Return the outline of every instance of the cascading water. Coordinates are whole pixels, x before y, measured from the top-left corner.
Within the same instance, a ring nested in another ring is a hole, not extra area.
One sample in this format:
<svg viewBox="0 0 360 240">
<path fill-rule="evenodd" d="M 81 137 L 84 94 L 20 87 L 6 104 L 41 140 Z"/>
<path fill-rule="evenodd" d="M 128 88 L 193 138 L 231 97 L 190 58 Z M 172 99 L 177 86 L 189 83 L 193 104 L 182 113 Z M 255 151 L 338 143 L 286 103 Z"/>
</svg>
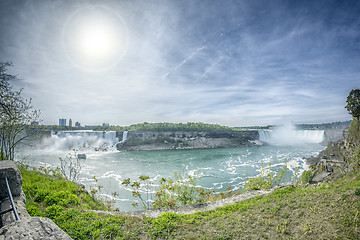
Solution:
<svg viewBox="0 0 360 240">
<path fill-rule="evenodd" d="M 121 149 L 121 145 L 127 140 L 128 131 L 124 131 L 123 133 L 122 140 L 120 142 L 116 143 L 115 147 L 119 150 Z"/>
<path fill-rule="evenodd" d="M 122 139 L 120 143 L 124 143 L 127 139 L 128 131 L 124 131 L 123 134 L 123 135 Z"/>
<path fill-rule="evenodd" d="M 259 131 L 259 140 L 267 143 L 273 145 L 291 146 L 295 145 L 313 143 L 321 143 L 324 139 L 324 130 L 296 130 L 295 126 L 291 125 L 286 125 L 284 126 L 278 127 L 272 130 L 265 130 Z"/>
<path fill-rule="evenodd" d="M 61 131 L 56 134 L 52 134 L 50 138 L 45 138 L 42 142 L 40 147 L 43 149 L 55 151 L 71 150 L 73 149 L 85 151 L 91 150 L 98 151 L 108 151 L 113 149 L 115 144 L 118 142 L 115 131 L 94 131 L 80 130 L 78 131 Z"/>
</svg>

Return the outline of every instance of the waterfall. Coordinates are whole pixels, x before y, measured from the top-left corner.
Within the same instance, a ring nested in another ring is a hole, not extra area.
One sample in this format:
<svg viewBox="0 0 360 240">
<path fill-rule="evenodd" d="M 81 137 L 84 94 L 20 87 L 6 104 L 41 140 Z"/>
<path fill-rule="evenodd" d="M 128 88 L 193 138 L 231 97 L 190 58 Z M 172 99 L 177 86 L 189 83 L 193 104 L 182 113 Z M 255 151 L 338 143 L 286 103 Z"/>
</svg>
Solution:
<svg viewBox="0 0 360 240">
<path fill-rule="evenodd" d="M 85 150 L 106 151 L 111 150 L 118 140 L 116 137 L 116 131 L 103 131 L 81 130 L 76 131 L 61 131 L 55 134 L 52 134 L 50 138 L 45 138 L 42 142 L 40 146 L 43 149 L 54 151 L 72 150 L 73 149 L 84 151 Z"/>
<path fill-rule="evenodd" d="M 122 139 L 120 143 L 124 143 L 127 139 L 128 131 L 124 131 L 123 134 L 123 135 Z"/>
<path fill-rule="evenodd" d="M 296 130 L 294 126 L 290 125 L 291 126 L 285 126 L 279 127 L 273 130 L 263 130 L 259 131 L 259 140 L 267 143 L 273 145 L 295 145 L 311 143 L 321 143 L 324 139 L 324 130 Z"/>
<path fill-rule="evenodd" d="M 119 150 L 121 149 L 123 142 L 124 144 L 127 139 L 128 131 L 123 131 L 123 133 L 122 140 L 115 145 L 115 147 Z"/>
</svg>

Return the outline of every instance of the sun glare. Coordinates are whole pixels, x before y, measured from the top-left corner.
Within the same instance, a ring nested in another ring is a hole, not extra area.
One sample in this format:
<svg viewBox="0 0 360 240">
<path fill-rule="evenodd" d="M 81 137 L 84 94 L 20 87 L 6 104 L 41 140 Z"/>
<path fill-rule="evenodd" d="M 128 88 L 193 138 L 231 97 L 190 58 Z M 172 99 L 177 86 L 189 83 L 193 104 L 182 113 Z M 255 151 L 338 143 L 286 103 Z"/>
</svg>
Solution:
<svg viewBox="0 0 360 240">
<path fill-rule="evenodd" d="M 127 45 L 127 33 L 125 24 L 117 14 L 111 10 L 107 8 L 96 6 L 89 7 L 80 9 L 70 16 L 63 30 L 63 44 L 69 58 L 76 66 L 88 71 L 102 71 L 111 68 L 119 62 L 125 53 Z"/>
<path fill-rule="evenodd" d="M 101 59 L 99 60 L 105 59 L 111 56 L 116 50 L 121 43 L 121 39 L 115 33 L 114 29 L 104 24 L 89 24 L 79 31 L 77 38 L 78 48 L 80 53 L 89 58 L 96 59 Z"/>
</svg>

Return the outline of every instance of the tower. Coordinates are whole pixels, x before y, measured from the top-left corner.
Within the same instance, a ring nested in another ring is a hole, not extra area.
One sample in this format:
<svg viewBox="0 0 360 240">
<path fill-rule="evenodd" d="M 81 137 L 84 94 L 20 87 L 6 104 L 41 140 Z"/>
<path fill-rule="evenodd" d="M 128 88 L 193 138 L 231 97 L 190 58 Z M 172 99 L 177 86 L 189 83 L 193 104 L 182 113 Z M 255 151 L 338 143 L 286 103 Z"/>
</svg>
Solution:
<svg viewBox="0 0 360 240">
<path fill-rule="evenodd" d="M 66 126 L 66 119 L 61 118 L 60 120 L 59 118 L 59 126 Z"/>
</svg>

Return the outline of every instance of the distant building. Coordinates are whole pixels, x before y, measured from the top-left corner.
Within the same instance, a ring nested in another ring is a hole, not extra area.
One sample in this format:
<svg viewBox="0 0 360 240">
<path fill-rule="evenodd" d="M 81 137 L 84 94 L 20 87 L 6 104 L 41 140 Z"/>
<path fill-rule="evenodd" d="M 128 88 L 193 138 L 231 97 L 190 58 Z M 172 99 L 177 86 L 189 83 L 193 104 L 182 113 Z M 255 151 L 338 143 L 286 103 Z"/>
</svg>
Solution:
<svg viewBox="0 0 360 240">
<path fill-rule="evenodd" d="M 105 127 L 109 127 L 109 123 L 102 123 L 102 126 Z"/>
<path fill-rule="evenodd" d="M 66 119 L 65 119 L 61 118 L 63 119 L 59 119 L 59 126 L 66 126 Z"/>
<path fill-rule="evenodd" d="M 75 125 L 75 127 L 81 127 L 81 126 L 79 122 L 76 122 Z"/>
<path fill-rule="evenodd" d="M 72 121 L 73 120 L 69 119 L 69 127 L 72 127 Z"/>
</svg>

